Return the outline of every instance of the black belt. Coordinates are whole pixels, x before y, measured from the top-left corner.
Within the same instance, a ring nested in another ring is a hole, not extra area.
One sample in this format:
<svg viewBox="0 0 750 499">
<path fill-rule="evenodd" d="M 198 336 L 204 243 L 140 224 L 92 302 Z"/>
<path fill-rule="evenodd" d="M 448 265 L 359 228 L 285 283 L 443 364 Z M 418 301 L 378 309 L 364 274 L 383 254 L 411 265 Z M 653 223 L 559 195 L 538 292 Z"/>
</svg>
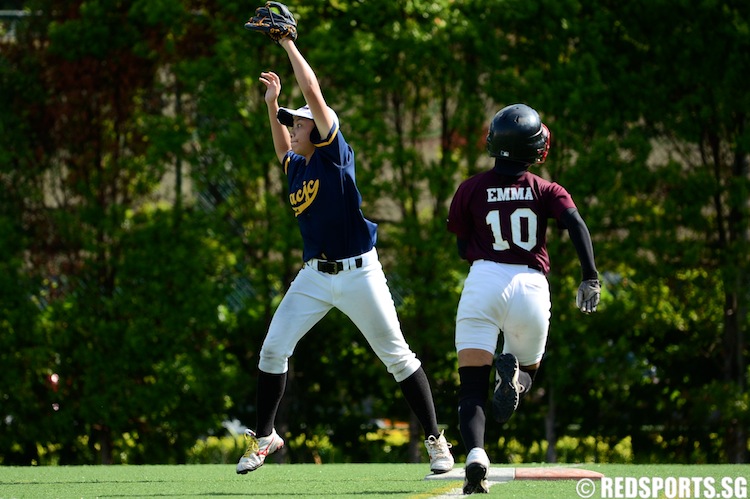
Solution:
<svg viewBox="0 0 750 499">
<path fill-rule="evenodd" d="M 344 270 L 344 266 L 343 262 L 339 261 L 322 261 L 318 260 L 317 263 L 317 269 L 318 271 L 330 274 L 335 275 Z M 355 268 L 361 268 L 363 265 L 363 259 L 359 257 L 355 259 Z"/>
</svg>

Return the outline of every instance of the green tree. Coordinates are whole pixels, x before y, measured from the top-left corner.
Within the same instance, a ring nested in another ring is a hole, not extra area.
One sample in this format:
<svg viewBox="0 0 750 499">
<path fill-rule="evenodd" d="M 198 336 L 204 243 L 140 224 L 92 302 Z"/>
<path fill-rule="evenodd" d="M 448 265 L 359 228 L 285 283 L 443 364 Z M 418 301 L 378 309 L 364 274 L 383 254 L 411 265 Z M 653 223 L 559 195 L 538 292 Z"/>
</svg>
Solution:
<svg viewBox="0 0 750 499">
<path fill-rule="evenodd" d="M 150 211 L 146 208 L 168 166 L 178 164 L 189 135 L 181 116 L 169 111 L 175 91 L 170 91 L 168 68 L 184 33 L 178 20 L 198 19 L 181 2 L 70 2 L 39 1 L 27 3 L 32 16 L 18 25 L 15 39 L 7 41 L 3 51 L 4 84 L 19 91 L 2 123 L 11 129 L 9 154 L 3 154 L 3 180 L 25 179 L 30 188 L 17 194 L 14 207 L 27 235 L 18 251 L 27 256 L 29 279 L 44 286 L 32 292 L 43 313 L 28 314 L 28 336 L 5 336 L 20 359 L 12 364 L 17 370 L 33 363 L 24 385 L 39 393 L 34 400 L 24 389 L 16 402 L 14 386 L 19 372 L 3 381 L 2 394 L 11 401 L 2 435 L 22 449 L 25 462 L 100 463 L 121 462 L 181 462 L 199 434 L 216 430 L 232 400 L 214 388 L 233 378 L 234 358 L 224 349 L 220 309 L 229 291 L 225 282 L 230 252 L 213 239 L 208 228 L 218 222 L 195 211 L 182 211 L 179 205 Z M 44 377 L 55 374 L 54 390 L 44 385 Z M 40 431 L 15 431 L 18 425 L 33 425 Z M 23 348 L 27 341 L 35 350 Z"/>
</svg>

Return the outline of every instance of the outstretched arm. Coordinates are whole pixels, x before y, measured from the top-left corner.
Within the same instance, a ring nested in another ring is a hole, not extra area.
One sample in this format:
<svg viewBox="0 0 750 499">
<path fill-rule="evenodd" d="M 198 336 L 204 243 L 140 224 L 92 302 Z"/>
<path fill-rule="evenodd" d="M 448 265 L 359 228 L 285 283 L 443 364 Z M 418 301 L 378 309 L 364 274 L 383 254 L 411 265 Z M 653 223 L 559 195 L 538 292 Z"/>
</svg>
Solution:
<svg viewBox="0 0 750 499">
<path fill-rule="evenodd" d="M 568 230 L 571 241 L 575 248 L 580 261 L 583 280 L 598 279 L 598 274 L 595 263 L 594 254 L 590 233 L 584 221 L 577 210 L 573 208 L 569 208 L 562 215 L 561 219 L 563 223 Z"/>
<path fill-rule="evenodd" d="M 268 115 L 271 128 L 275 151 L 280 163 L 282 162 L 285 155 L 291 148 L 290 134 L 288 130 L 285 126 L 278 122 L 277 115 L 279 108 L 278 99 L 281 89 L 281 85 L 280 78 L 274 72 L 263 72 L 259 79 L 266 87 L 265 99 L 268 110 Z"/>
<path fill-rule="evenodd" d="M 576 305 L 582 312 L 587 313 L 596 312 L 600 299 L 601 285 L 599 281 L 594 258 L 594 253 L 589 230 L 576 209 L 571 208 L 562 213 L 561 220 L 568 230 L 572 242 L 578 254 L 582 272 L 582 280 L 576 295 Z"/>
<path fill-rule="evenodd" d="M 286 50 L 293 68 L 294 73 L 300 89 L 313 115 L 316 126 L 318 130 L 323 138 L 330 131 L 333 125 L 334 121 L 328 110 L 328 107 L 324 99 L 317 77 L 309 64 L 299 51 L 294 41 L 289 38 L 285 38 L 280 41 L 281 46 Z"/>
</svg>

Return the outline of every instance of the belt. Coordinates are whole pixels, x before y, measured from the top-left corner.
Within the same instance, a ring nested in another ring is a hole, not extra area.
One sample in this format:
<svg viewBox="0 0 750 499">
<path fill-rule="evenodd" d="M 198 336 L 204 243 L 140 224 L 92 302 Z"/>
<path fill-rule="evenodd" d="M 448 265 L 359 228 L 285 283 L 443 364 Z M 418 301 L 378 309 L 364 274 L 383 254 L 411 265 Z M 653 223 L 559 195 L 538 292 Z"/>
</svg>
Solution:
<svg viewBox="0 0 750 499">
<path fill-rule="evenodd" d="M 361 268 L 363 265 L 363 257 L 354 257 L 341 260 L 330 260 L 310 259 L 307 263 L 317 270 L 329 274 L 335 275 L 344 270 L 351 270 L 357 268 Z"/>
</svg>

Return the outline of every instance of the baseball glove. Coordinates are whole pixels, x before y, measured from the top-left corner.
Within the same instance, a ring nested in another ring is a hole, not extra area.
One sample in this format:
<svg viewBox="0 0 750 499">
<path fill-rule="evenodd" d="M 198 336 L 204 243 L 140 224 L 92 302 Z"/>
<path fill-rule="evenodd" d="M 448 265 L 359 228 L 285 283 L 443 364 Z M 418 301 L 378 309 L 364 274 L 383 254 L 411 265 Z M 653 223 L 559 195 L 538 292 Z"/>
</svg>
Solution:
<svg viewBox="0 0 750 499">
<path fill-rule="evenodd" d="M 255 15 L 248 20 L 244 26 L 248 30 L 260 32 L 266 35 L 278 44 L 282 39 L 289 38 L 294 41 L 297 39 L 297 22 L 285 4 L 273 1 L 268 1 L 265 5 L 256 9 Z"/>
</svg>

